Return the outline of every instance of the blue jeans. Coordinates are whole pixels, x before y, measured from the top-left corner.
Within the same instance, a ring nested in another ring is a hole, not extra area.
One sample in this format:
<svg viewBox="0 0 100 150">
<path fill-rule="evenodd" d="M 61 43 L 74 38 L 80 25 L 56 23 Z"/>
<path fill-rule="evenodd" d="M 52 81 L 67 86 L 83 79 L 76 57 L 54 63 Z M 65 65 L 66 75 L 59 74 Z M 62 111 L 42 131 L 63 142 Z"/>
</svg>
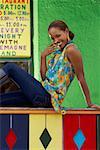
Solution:
<svg viewBox="0 0 100 150">
<path fill-rule="evenodd" d="M 15 105 L 15 106 L 18 105 L 22 105 L 24 104 L 24 100 L 25 98 L 25 103 L 29 101 L 29 106 L 31 103 L 32 107 L 52 107 L 51 102 L 51 95 L 47 92 L 39 81 L 38 81 L 24 70 L 17 66 L 16 64 L 12 63 L 6 63 L 8 64 L 4 65 L 2 69 L 4 70 L 6 74 L 10 77 L 20 86 L 21 92 L 17 98 L 17 99 L 12 101 Z M 1 94 L 0 106 L 1 105 L 5 105 L 3 104 L 7 105 L 11 104 L 11 101 L 10 99 L 5 100 L 5 96 Z M 13 98 L 13 95 L 12 96 Z M 24 98 L 21 98 L 22 97 Z"/>
</svg>

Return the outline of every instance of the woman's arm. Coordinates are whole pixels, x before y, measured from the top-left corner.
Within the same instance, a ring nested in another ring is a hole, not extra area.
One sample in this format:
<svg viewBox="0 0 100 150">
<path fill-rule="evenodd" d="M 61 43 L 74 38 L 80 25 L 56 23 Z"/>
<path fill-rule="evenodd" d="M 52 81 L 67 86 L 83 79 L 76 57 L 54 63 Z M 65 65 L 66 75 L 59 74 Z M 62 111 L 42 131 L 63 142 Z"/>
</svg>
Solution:
<svg viewBox="0 0 100 150">
<path fill-rule="evenodd" d="M 45 80 L 46 76 L 47 66 L 46 61 L 46 57 L 52 53 L 53 52 L 54 52 L 55 45 L 52 44 L 46 48 L 41 54 L 41 58 L 40 71 L 41 76 L 42 80 Z"/>
<path fill-rule="evenodd" d="M 72 64 L 75 70 L 75 73 L 80 84 L 84 93 L 88 107 L 99 108 L 100 108 L 100 107 L 93 104 L 92 104 L 90 96 L 90 93 L 85 79 L 83 66 L 82 57 L 80 51 L 76 49 L 78 48 L 75 47 L 75 45 L 70 45 L 67 50 L 67 54 L 68 58 Z"/>
<path fill-rule="evenodd" d="M 40 72 L 42 80 L 44 80 L 46 76 L 47 67 L 46 62 L 46 57 L 42 52 L 41 57 L 41 59 Z"/>
</svg>

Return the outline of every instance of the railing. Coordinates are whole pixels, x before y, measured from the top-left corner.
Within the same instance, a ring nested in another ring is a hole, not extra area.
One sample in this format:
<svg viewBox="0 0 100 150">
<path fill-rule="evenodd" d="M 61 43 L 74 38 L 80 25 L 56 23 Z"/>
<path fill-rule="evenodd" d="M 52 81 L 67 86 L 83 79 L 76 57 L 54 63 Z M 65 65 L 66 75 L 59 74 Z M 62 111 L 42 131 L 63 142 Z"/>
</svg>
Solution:
<svg viewBox="0 0 100 150">
<path fill-rule="evenodd" d="M 42 108 L 44 109 L 40 108 L 35 108 L 23 107 L 25 108 L 21 107 L 0 107 L 0 114 L 58 114 L 60 113 L 56 113 L 52 108 L 50 109 Z M 74 108 L 72 109 L 67 109 L 66 114 L 100 114 L 100 110 L 96 109 L 88 108 Z"/>
</svg>

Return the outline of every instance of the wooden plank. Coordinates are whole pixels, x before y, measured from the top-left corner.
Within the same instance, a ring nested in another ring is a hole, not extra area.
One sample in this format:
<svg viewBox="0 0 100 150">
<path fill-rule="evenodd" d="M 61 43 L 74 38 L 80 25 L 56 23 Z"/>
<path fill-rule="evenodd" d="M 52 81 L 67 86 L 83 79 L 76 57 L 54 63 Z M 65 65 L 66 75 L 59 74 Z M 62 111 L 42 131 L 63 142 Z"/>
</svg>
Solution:
<svg viewBox="0 0 100 150">
<path fill-rule="evenodd" d="M 12 122 L 13 120 L 12 125 L 13 129 L 16 134 L 17 139 L 14 149 L 18 150 L 22 149 L 21 150 L 29 149 L 29 115 L 23 114 L 24 115 L 20 114 L 16 114 L 18 115 L 15 114 L 13 115 L 12 116 Z"/>
<path fill-rule="evenodd" d="M 12 148 L 17 149 L 27 149 L 29 148 L 28 137 L 29 133 L 28 128 L 28 115 L 13 115 L 9 114 L 11 115 L 7 115 L 3 114 L 5 115 L 0 115 L 0 150 L 6 150 L 10 149 L 8 147 L 12 145 L 11 143 L 13 143 L 15 139 L 14 147 Z M 15 136 L 12 135 L 10 131 L 12 131 L 13 132 Z M 13 142 L 8 142 L 9 144 L 8 143 L 7 145 L 7 141 L 11 141 Z"/>
<path fill-rule="evenodd" d="M 0 115 L 0 150 L 4 150 L 3 149 L 7 150 L 8 148 L 7 144 L 6 143 L 5 138 L 7 135 L 9 131 L 9 126 L 10 122 L 9 115 Z"/>
<path fill-rule="evenodd" d="M 62 133 L 63 135 L 62 130 L 63 130 L 62 127 L 62 115 L 46 115 L 46 127 L 48 130 L 48 131 L 50 134 L 52 141 L 51 139 L 49 146 L 48 144 L 47 150 L 62 150 L 63 144 L 62 146 L 63 138 Z"/>
<path fill-rule="evenodd" d="M 17 107 L 0 107 L 0 114 L 55 114 L 53 115 L 58 114 L 60 113 L 57 113 L 52 109 L 36 108 L 29 108 L 23 107 L 25 108 Z M 68 109 L 66 112 L 66 114 L 100 114 L 100 110 L 93 109 L 87 108 L 83 108 L 85 109 Z"/>
<path fill-rule="evenodd" d="M 74 136 L 78 129 L 78 120 L 77 115 L 65 115 L 63 118 L 63 132 L 64 136 L 63 134 L 64 138 L 64 150 L 68 149 L 69 150 L 76 150 L 77 148 L 73 140 L 73 136 Z"/>
<path fill-rule="evenodd" d="M 64 149 L 69 149 L 67 150 L 74 149 L 80 149 L 80 148 L 77 147 L 80 146 L 81 144 L 81 150 L 96 150 L 96 115 L 65 115 L 64 118 Z M 78 135 L 77 138 L 77 144 L 76 144 L 74 140 L 76 136 L 77 135 Z M 82 141 L 83 139 L 83 143 L 81 143 Z M 77 145 L 78 144 L 78 146 Z"/>
<path fill-rule="evenodd" d="M 100 115 L 97 115 L 97 150 L 100 150 Z"/>
<path fill-rule="evenodd" d="M 33 115 L 29 115 L 29 150 L 41 150 L 39 149 L 43 150 L 43 146 L 39 138 L 41 135 L 45 127 L 45 115 L 37 115 L 39 114 L 35 115 L 31 114 Z"/>
<path fill-rule="evenodd" d="M 83 132 L 86 139 L 82 147 L 82 150 L 90 150 L 88 149 L 93 150 L 91 149 L 95 150 L 96 150 L 96 115 L 86 115 L 88 116 L 84 115 L 80 115 L 80 128 L 82 129 L 82 133 Z"/>
<path fill-rule="evenodd" d="M 24 108 L 19 107 L 21 108 L 17 107 L 0 107 L 0 114 L 59 114 L 57 113 L 52 109 L 46 109 L 32 108 L 28 108 L 24 107 Z"/>
</svg>

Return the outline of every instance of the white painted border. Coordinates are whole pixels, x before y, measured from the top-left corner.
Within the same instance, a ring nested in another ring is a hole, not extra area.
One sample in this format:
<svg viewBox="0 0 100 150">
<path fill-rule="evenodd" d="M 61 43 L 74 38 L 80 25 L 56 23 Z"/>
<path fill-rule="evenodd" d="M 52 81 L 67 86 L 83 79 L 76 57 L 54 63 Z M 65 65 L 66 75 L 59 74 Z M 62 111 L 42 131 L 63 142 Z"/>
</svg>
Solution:
<svg viewBox="0 0 100 150">
<path fill-rule="evenodd" d="M 33 24 L 34 28 L 33 43 L 33 48 L 34 48 L 33 52 L 34 50 L 33 54 L 34 68 L 34 76 L 38 81 L 39 79 L 39 69 L 40 71 L 39 66 L 39 52 L 38 39 L 38 35 L 39 37 L 38 32 L 38 0 L 33 0 Z"/>
</svg>

